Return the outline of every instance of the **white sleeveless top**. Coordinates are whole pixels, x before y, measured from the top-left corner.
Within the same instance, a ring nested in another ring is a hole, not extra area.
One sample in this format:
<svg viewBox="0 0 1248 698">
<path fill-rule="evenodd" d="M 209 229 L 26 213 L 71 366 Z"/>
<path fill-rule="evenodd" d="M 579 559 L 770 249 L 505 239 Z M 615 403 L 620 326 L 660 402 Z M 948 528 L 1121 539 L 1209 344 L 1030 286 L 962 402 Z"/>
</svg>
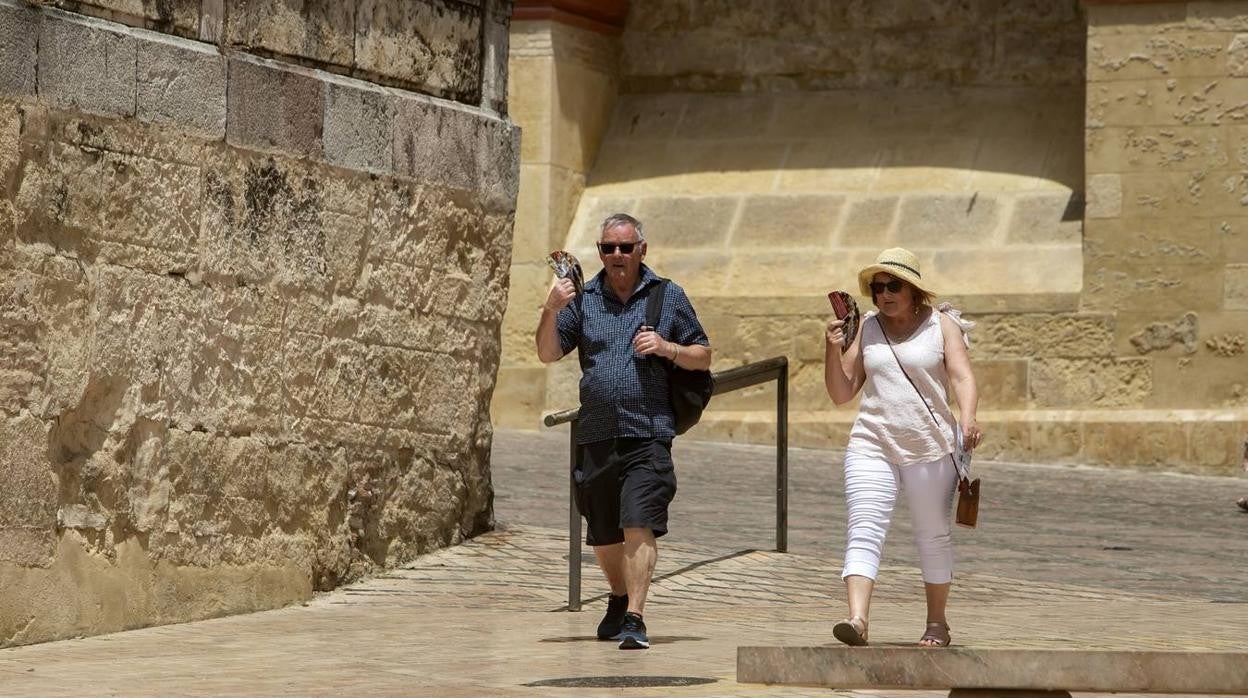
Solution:
<svg viewBox="0 0 1248 698">
<path fill-rule="evenodd" d="M 850 434 L 847 449 L 853 453 L 878 457 L 894 465 L 903 466 L 938 460 L 954 450 L 954 418 L 948 404 L 944 344 L 939 311 L 933 309 L 928 319 L 902 342 L 893 341 L 896 359 L 883 334 L 875 312 L 867 313 L 862 323 L 861 348 L 865 373 L 859 412 Z M 906 373 L 918 388 L 917 393 L 898 365 L 898 358 L 904 364 Z M 938 423 L 933 422 L 931 414 L 920 399 L 919 391 L 935 415 Z"/>
</svg>

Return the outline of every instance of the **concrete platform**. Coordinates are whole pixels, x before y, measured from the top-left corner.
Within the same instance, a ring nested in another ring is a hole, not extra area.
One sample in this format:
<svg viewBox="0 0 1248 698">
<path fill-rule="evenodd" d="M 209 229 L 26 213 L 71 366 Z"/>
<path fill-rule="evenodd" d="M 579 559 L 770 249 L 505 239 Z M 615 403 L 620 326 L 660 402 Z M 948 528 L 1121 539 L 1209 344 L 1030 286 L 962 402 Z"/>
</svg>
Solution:
<svg viewBox="0 0 1248 698">
<path fill-rule="evenodd" d="M 775 685 L 818 686 L 840 689 L 960 689 L 958 695 L 966 695 L 965 689 L 978 689 L 1011 696 L 1016 691 L 1248 694 L 1248 652 L 1110 651 L 1087 649 L 1014 649 L 886 647 L 738 647 L 737 682 Z"/>
</svg>

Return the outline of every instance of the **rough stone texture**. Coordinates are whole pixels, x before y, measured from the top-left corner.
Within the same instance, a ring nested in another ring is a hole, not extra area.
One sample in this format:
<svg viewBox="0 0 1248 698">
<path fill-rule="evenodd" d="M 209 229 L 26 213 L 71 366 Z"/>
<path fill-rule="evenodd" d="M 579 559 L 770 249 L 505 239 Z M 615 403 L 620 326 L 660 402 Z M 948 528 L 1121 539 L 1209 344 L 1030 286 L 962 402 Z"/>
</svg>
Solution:
<svg viewBox="0 0 1248 698">
<path fill-rule="evenodd" d="M 388 92 L 363 84 L 350 84 L 338 81 L 329 83 L 325 96 L 324 147 L 325 158 L 330 163 L 354 169 L 385 172 L 392 171 L 392 158 L 391 131 L 394 120 L 395 105 Z"/>
<path fill-rule="evenodd" d="M 363 71 L 399 79 L 431 94 L 476 105 L 481 102 L 481 38 L 483 17 L 480 7 L 453 0 L 356 0 L 355 66 Z"/>
<path fill-rule="evenodd" d="M 136 104 L 136 59 L 137 43 L 135 38 L 116 25 L 64 15 L 44 15 L 39 34 L 38 81 L 40 99 L 53 106 L 91 113 L 121 116 L 133 116 Z"/>
<path fill-rule="evenodd" d="M 1197 348 L 1198 324 L 1198 316 L 1194 313 L 1189 312 L 1173 323 L 1153 323 L 1130 338 L 1131 343 L 1141 355 L 1154 351 L 1163 350 L 1180 343 L 1188 354 L 1195 353 Z"/>
<path fill-rule="evenodd" d="M 232 0 L 225 17 L 224 41 L 233 45 L 261 49 L 269 53 L 303 58 L 323 63 L 344 66 L 351 66 L 354 51 L 355 19 L 357 0 Z"/>
<path fill-rule="evenodd" d="M 1088 181 L 1087 200 L 1085 215 L 1089 218 L 1115 218 L 1122 214 L 1123 201 L 1122 186 L 1120 176 L 1109 174 L 1098 174 L 1089 177 Z"/>
<path fill-rule="evenodd" d="M 5 56 L 0 66 L 0 92 L 11 95 L 24 96 L 34 96 L 36 88 L 37 43 L 39 38 L 42 15 L 34 10 L 5 4 L 0 6 L 0 55 Z"/>
<path fill-rule="evenodd" d="M 319 156 L 321 151 L 325 84 L 312 76 L 286 68 L 273 62 L 237 58 L 229 60 L 227 138 L 231 144 L 249 148 L 282 150 L 309 157 Z M 270 108 L 263 111 L 253 110 L 252 104 L 269 103 Z"/>
<path fill-rule="evenodd" d="M 453 139 L 471 177 L 426 169 L 418 182 L 391 167 L 397 101 L 416 96 L 311 69 L 243 55 L 225 61 L 217 50 L 180 39 L 49 9 L 19 14 L 0 1 L 0 29 L 13 26 L 12 17 L 40 18 L 39 101 L 0 101 L 0 389 L 0 579 L 0 646 L 271 608 L 474 535 L 492 526 L 489 408 L 499 361 L 501 315 L 506 304 L 518 165 L 518 130 L 492 111 L 424 99 L 426 120 L 411 126 L 413 161 L 430 160 Z M 93 6 L 141 20 L 148 6 L 119 0 Z M 0 76 L 21 74 L 25 54 L 5 51 Z M 421 133 L 451 122 L 469 124 L 460 131 Z"/>
<path fill-rule="evenodd" d="M 646 92 L 819 90 L 892 86 L 1039 85 L 1080 85 L 1083 77 L 1084 35 L 1080 4 L 1071 0 L 1048 3 L 974 3 L 939 0 L 825 3 L 813 2 L 774 3 L 762 0 L 710 4 L 692 0 L 638 0 L 632 4 L 624 36 L 623 75 L 628 90 Z"/>
<path fill-rule="evenodd" d="M 137 96 L 136 117 L 143 121 L 168 124 L 190 133 L 198 133 L 208 138 L 224 138 L 226 126 L 226 61 L 218 52 L 190 44 L 148 40 L 139 44 L 137 56 Z"/>
<path fill-rule="evenodd" d="M 56 5 L 64 9 L 168 33 L 191 37 L 195 37 L 198 30 L 202 0 L 56 0 Z"/>
<path fill-rule="evenodd" d="M 1223 307 L 1228 310 L 1248 310 L 1248 264 L 1233 264 L 1226 266 L 1225 279 L 1224 303 Z"/>
</svg>

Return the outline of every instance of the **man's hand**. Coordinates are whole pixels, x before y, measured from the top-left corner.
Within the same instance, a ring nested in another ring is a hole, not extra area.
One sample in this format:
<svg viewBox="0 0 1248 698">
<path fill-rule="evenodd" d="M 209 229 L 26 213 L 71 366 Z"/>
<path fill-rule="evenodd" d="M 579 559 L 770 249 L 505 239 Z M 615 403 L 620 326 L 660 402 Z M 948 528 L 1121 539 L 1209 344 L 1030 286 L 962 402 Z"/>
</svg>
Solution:
<svg viewBox="0 0 1248 698">
<path fill-rule="evenodd" d="M 828 324 L 825 334 L 825 338 L 828 344 L 836 348 L 838 353 L 843 349 L 845 336 L 843 328 L 846 322 L 833 318 Z"/>
<path fill-rule="evenodd" d="M 633 343 L 633 347 L 636 352 L 641 355 L 647 355 L 656 354 L 668 358 L 673 358 L 675 352 L 671 343 L 661 338 L 656 332 L 647 330 L 639 332 L 635 337 Z"/>
<path fill-rule="evenodd" d="M 545 308 L 553 313 L 557 313 L 569 304 L 576 295 L 574 282 L 569 278 L 558 279 L 551 289 L 546 300 L 543 304 Z"/>
</svg>

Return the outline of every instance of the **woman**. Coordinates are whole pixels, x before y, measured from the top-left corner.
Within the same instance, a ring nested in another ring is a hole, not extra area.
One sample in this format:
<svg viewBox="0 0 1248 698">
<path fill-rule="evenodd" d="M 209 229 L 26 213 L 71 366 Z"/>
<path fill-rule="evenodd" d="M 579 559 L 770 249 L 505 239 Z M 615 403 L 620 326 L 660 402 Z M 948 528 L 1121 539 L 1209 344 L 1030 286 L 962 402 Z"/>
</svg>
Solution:
<svg viewBox="0 0 1248 698">
<path fill-rule="evenodd" d="M 867 645 L 870 603 L 885 537 L 899 489 L 904 490 L 912 517 L 927 601 L 927 624 L 918 645 L 946 647 L 951 640 L 945 612 L 952 578 L 951 504 L 958 476 L 951 456 L 956 444 L 954 419 L 948 404 L 946 385 L 951 384 L 959 407 L 964 446 L 973 450 L 983 439 L 976 420 L 977 392 L 964 333 L 972 326 L 945 304 L 938 310 L 931 307 L 932 292 L 921 276 L 917 258 L 904 248 L 886 250 L 859 274 L 860 293 L 871 297 L 879 312 L 868 313 L 851 345 L 843 350 L 843 322 L 834 317 L 825 330 L 825 385 L 837 406 L 851 401 L 861 388 L 863 394 L 847 447 L 844 469 L 848 514 L 848 534 L 843 576 L 847 589 L 850 616 L 833 627 L 834 637 L 849 645 Z"/>
</svg>

